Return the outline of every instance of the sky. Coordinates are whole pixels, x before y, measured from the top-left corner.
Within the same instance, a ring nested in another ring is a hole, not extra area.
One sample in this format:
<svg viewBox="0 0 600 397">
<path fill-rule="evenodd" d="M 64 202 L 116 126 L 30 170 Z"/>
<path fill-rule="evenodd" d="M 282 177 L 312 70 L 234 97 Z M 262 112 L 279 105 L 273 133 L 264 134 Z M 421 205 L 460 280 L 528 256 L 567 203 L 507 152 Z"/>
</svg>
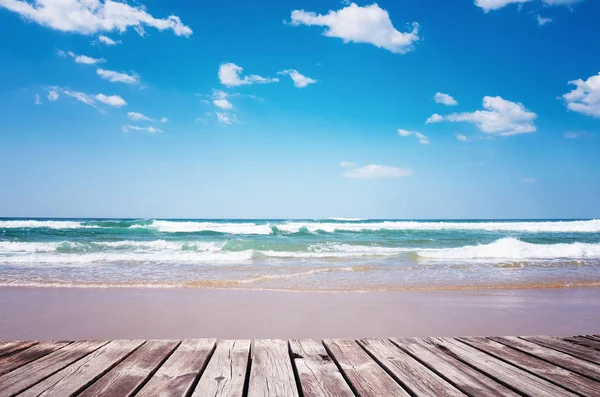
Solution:
<svg viewBox="0 0 600 397">
<path fill-rule="evenodd" d="M 0 217 L 310 218 L 339 217 L 416 219 L 503 218 L 600 218 L 600 54 L 595 43 L 600 35 L 600 2 L 593 0 L 383 0 L 376 3 L 321 0 L 192 2 L 180 0 L 123 1 L 79 0 L 0 0 Z"/>
</svg>

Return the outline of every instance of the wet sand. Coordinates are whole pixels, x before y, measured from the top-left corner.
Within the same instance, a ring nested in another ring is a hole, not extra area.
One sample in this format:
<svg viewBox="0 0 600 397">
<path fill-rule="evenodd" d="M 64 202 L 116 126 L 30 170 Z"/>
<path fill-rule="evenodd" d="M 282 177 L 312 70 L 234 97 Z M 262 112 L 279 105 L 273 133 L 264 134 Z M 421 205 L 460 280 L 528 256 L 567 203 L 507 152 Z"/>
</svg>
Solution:
<svg viewBox="0 0 600 397">
<path fill-rule="evenodd" d="M 483 335 L 524 335 L 541 334 L 563 336 L 600 333 L 600 288 L 468 291 L 334 293 L 257 291 L 193 289 L 92 289 L 1 287 L 0 292 L 0 340 L 27 339 L 50 340 L 54 339 L 195 338 L 203 337 L 230 338 L 334 338 Z"/>
</svg>

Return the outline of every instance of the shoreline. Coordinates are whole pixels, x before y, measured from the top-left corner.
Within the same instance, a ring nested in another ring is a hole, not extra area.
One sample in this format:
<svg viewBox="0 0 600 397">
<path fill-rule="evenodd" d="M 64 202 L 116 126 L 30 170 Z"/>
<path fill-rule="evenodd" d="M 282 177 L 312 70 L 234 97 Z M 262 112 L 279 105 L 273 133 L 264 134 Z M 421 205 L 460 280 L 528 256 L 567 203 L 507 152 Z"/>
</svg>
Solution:
<svg viewBox="0 0 600 397">
<path fill-rule="evenodd" d="M 524 335 L 543 334 L 557 336 L 598 333 L 600 329 L 600 288 L 580 288 L 430 291 L 337 292 L 260 291 L 254 290 L 179 288 L 167 289 L 121 288 L 78 288 L 0 287 L 0 340 L 28 339 L 43 340 L 58 339 L 138 339 L 215 337 L 221 339 L 295 338 L 302 339 L 426 336 L 492 335 Z"/>
</svg>

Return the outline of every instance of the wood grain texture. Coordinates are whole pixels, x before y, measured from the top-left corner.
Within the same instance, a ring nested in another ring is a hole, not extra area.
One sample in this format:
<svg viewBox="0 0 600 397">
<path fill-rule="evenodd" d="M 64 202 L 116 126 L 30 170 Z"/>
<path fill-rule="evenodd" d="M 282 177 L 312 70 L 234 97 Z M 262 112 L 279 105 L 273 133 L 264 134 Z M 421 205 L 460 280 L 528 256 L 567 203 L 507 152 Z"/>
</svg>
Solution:
<svg viewBox="0 0 600 397">
<path fill-rule="evenodd" d="M 37 344 L 36 344 L 29 348 L 8 356 L 0 357 L 0 375 L 3 375 L 26 364 L 44 356 L 69 344 L 69 342 L 42 342 Z"/>
<path fill-rule="evenodd" d="M 475 348 L 485 352 L 515 366 L 525 370 L 542 378 L 557 384 L 573 392 L 587 396 L 600 395 L 600 383 L 578 374 L 567 370 L 530 355 L 489 339 L 480 337 L 478 338 L 457 338 L 461 341 Z"/>
<path fill-rule="evenodd" d="M 418 338 L 392 338 L 391 341 L 399 347 L 410 354 L 439 375 L 465 393 L 471 396 L 505 397 L 518 397 L 519 395 L 506 387 L 453 357 L 443 352 L 434 344 Z"/>
<path fill-rule="evenodd" d="M 354 394 L 344 379 L 341 373 L 327 352 L 322 344 L 313 340 L 290 340 L 290 349 L 299 380 L 301 390 L 304 397 L 347 397 L 354 396 Z"/>
<path fill-rule="evenodd" d="M 252 359 L 248 391 L 248 397 L 299 397 L 287 341 L 281 340 L 255 340 L 252 346 Z"/>
<path fill-rule="evenodd" d="M 120 340 L 110 342 L 97 350 L 64 368 L 51 376 L 36 384 L 19 395 L 19 396 L 26 397 L 73 396 L 81 391 L 116 365 L 141 345 L 144 341 L 136 340 Z"/>
<path fill-rule="evenodd" d="M 366 397 L 383 396 L 410 396 L 389 374 L 366 353 L 355 341 L 349 340 L 325 340 L 324 344 L 330 354 L 335 360 L 342 372 L 345 378 L 351 385 L 354 391 L 360 396 Z"/>
<path fill-rule="evenodd" d="M 537 344 L 515 337 L 490 337 L 489 339 L 493 340 L 532 355 L 540 358 L 553 364 L 588 377 L 600 382 L 600 366 L 559 351 L 541 346 Z"/>
<path fill-rule="evenodd" d="M 431 338 L 431 340 L 443 350 L 506 385 L 512 389 L 529 396 L 545 396 L 549 397 L 564 396 L 575 396 L 575 394 L 512 365 L 506 363 L 463 343 L 451 338 Z"/>
<path fill-rule="evenodd" d="M 12 396 L 43 380 L 74 362 L 89 354 L 108 343 L 108 341 L 84 341 L 80 342 L 75 342 L 65 347 L 10 372 L 0 377 L 0 397 Z"/>
<path fill-rule="evenodd" d="M 192 389 L 206 365 L 214 349 L 216 341 L 215 339 L 189 339 L 181 341 L 181 343 L 162 366 L 158 370 L 139 392 L 136 396 L 143 396 L 180 397 L 187 396 Z"/>
<path fill-rule="evenodd" d="M 390 341 L 378 339 L 362 339 L 359 342 L 376 361 L 382 366 L 402 385 L 414 395 L 419 396 L 433 396 L 464 397 L 465 395 L 449 383 L 391 343 Z"/>
<path fill-rule="evenodd" d="M 217 397 L 242 397 L 249 363 L 250 345 L 250 340 L 224 340 L 218 342 L 215 350 L 192 395 L 194 397 L 202 397 L 206 396 Z"/>
<path fill-rule="evenodd" d="M 14 341 L 12 342 L 8 342 L 1 346 L 0 347 L 0 357 L 7 356 L 26 349 L 38 343 L 34 341 Z"/>
<path fill-rule="evenodd" d="M 577 344 L 593 348 L 593 349 L 600 350 L 600 342 L 595 340 L 580 336 L 575 336 L 577 337 L 567 338 L 563 338 L 563 340 Z"/>
<path fill-rule="evenodd" d="M 529 337 L 522 337 L 522 339 L 533 342 L 540 345 L 569 354 L 576 357 L 592 362 L 596 364 L 600 364 L 600 352 L 594 350 L 587 347 L 568 342 L 557 338 L 544 336 L 533 336 Z"/>
<path fill-rule="evenodd" d="M 79 397 L 122 396 L 132 396 L 142 385 L 166 359 L 171 352 L 176 348 L 179 342 L 170 340 L 160 341 L 150 340 L 143 345 L 80 394 Z"/>
</svg>

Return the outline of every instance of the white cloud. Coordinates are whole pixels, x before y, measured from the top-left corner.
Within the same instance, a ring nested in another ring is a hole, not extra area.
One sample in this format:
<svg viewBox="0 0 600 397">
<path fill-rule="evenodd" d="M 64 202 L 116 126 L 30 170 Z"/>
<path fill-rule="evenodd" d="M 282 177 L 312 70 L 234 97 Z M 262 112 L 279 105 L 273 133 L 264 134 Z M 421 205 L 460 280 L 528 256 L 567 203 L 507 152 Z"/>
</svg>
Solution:
<svg viewBox="0 0 600 397">
<path fill-rule="evenodd" d="M 351 169 L 342 173 L 342 176 L 349 178 L 364 179 L 398 178 L 405 177 L 412 175 L 412 170 L 390 166 L 372 164 L 365 166 Z"/>
<path fill-rule="evenodd" d="M 165 123 L 169 121 L 168 120 L 166 117 L 162 117 L 160 120 L 161 123 Z"/>
<path fill-rule="evenodd" d="M 456 138 L 460 141 L 464 142 L 468 140 L 468 138 L 464 135 L 460 134 L 456 134 Z"/>
<path fill-rule="evenodd" d="M 551 6 L 558 6 L 563 5 L 568 6 L 582 1 L 584 0 L 542 0 L 544 4 Z"/>
<path fill-rule="evenodd" d="M 494 97 L 486 96 L 483 99 L 483 106 L 484 110 L 479 110 L 474 112 L 454 113 L 443 117 L 443 120 L 453 122 L 469 122 L 475 124 L 483 133 L 505 136 L 535 132 L 536 128 L 534 122 L 537 115 L 524 107 L 521 103 L 517 103 L 506 100 L 498 96 Z"/>
<path fill-rule="evenodd" d="M 253 84 L 264 84 L 268 83 L 279 82 L 279 78 L 269 78 L 256 75 L 249 75 L 242 78 L 240 76 L 243 70 L 243 68 L 233 63 L 222 63 L 219 68 L 218 74 L 221 84 L 229 87 Z"/>
<path fill-rule="evenodd" d="M 121 44 L 122 43 L 121 40 L 116 41 L 104 35 L 100 35 L 98 38 L 98 40 L 99 42 L 108 46 L 113 46 L 117 44 Z"/>
<path fill-rule="evenodd" d="M 443 121 L 443 117 L 440 115 L 436 113 L 431 116 L 426 120 L 426 124 L 435 123 L 437 123 Z"/>
<path fill-rule="evenodd" d="M 100 102 L 107 105 L 115 107 L 121 107 L 127 105 L 124 99 L 117 95 L 109 95 L 99 94 L 93 95 L 81 92 L 73 91 L 66 89 L 58 87 L 51 87 L 48 94 L 48 99 L 52 101 L 56 101 L 59 97 L 59 92 L 67 96 L 74 98 L 79 101 L 90 106 L 97 107 L 96 101 Z"/>
<path fill-rule="evenodd" d="M 153 134 L 156 133 L 160 133 L 164 132 L 160 129 L 151 126 L 145 127 L 143 127 L 135 125 L 123 125 L 122 127 L 122 131 L 124 132 L 128 132 L 132 130 L 135 131 L 145 131 Z"/>
<path fill-rule="evenodd" d="M 129 119 L 136 121 L 154 121 L 154 120 L 148 117 L 143 114 L 136 112 L 128 112 L 127 115 Z"/>
<path fill-rule="evenodd" d="M 361 7 L 353 3 L 337 11 L 331 11 L 324 15 L 302 10 L 294 10 L 291 14 L 291 25 L 323 26 L 327 28 L 323 34 L 328 37 L 334 37 L 341 38 L 344 42 L 367 43 L 386 49 L 394 53 L 403 54 L 414 49 L 414 45 L 419 39 L 418 33 L 419 29 L 419 24 L 414 21 L 411 32 L 400 32 L 394 27 L 386 10 L 382 9 L 376 4 Z"/>
<path fill-rule="evenodd" d="M 294 84 L 297 88 L 303 88 L 311 84 L 317 83 L 318 81 L 311 78 L 303 75 L 296 70 L 292 69 L 288 69 L 283 71 L 278 72 L 278 74 L 283 75 L 289 75 L 292 80 L 293 80 Z"/>
<path fill-rule="evenodd" d="M 50 89 L 48 92 L 47 99 L 51 101 L 56 101 L 59 97 L 58 91 L 55 89 Z"/>
<path fill-rule="evenodd" d="M 69 56 L 74 59 L 76 63 L 92 65 L 99 63 L 101 63 L 106 62 L 106 60 L 102 58 L 95 58 L 84 55 L 78 55 L 70 51 L 64 52 L 66 51 L 59 50 L 58 53 L 60 56 L 65 57 Z"/>
<path fill-rule="evenodd" d="M 568 109 L 577 112 L 591 116 L 596 118 L 600 118 L 600 73 L 597 74 L 590 77 L 586 80 L 579 79 L 568 82 L 577 87 L 570 92 L 562 96 L 566 102 Z"/>
<path fill-rule="evenodd" d="M 458 104 L 458 102 L 451 96 L 447 94 L 438 92 L 434 95 L 434 101 L 437 103 L 443 104 L 447 106 L 454 106 Z"/>
<path fill-rule="evenodd" d="M 486 13 L 492 10 L 497 10 L 506 6 L 510 4 L 522 4 L 533 0 L 475 0 L 475 5 L 483 9 Z"/>
<path fill-rule="evenodd" d="M 213 104 L 218 107 L 225 110 L 232 109 L 233 109 L 233 105 L 227 99 L 221 98 L 223 99 L 217 99 L 213 100 Z"/>
<path fill-rule="evenodd" d="M 340 167 L 348 168 L 353 167 L 355 167 L 357 164 L 353 162 L 343 161 L 340 162 Z"/>
<path fill-rule="evenodd" d="M 67 90 L 62 90 L 63 94 L 76 99 L 81 102 L 88 105 L 96 107 L 96 102 L 95 104 L 94 96 L 86 94 L 86 93 Z"/>
<path fill-rule="evenodd" d="M 217 118 L 219 123 L 226 124 L 230 125 L 238 121 L 236 115 L 234 114 L 230 115 L 226 114 L 228 113 L 216 112 Z"/>
<path fill-rule="evenodd" d="M 135 75 L 131 75 L 124 73 L 108 70 L 101 69 L 97 69 L 97 74 L 102 78 L 111 82 L 119 82 L 127 84 L 133 84 L 131 85 L 139 84 L 139 76 Z"/>
<path fill-rule="evenodd" d="M 534 178 L 522 178 L 521 181 L 523 183 L 527 183 L 532 184 L 537 182 L 538 181 Z"/>
<path fill-rule="evenodd" d="M 94 98 L 100 102 L 115 107 L 121 107 L 127 105 L 127 104 L 124 99 L 117 95 L 113 95 L 107 96 L 103 94 L 97 94 Z"/>
<path fill-rule="evenodd" d="M 164 19 L 158 19 L 146 12 L 144 6 L 132 6 L 126 3 L 112 0 L 37 0 L 33 2 L 22 0 L 0 0 L 0 6 L 18 14 L 24 18 L 59 31 L 86 34 L 93 34 L 99 32 L 118 31 L 122 33 L 131 27 L 141 32 L 144 26 L 152 27 L 161 31 L 166 30 L 171 30 L 178 36 L 189 36 L 193 33 L 190 28 L 182 23 L 179 17 L 172 15 Z"/>
<path fill-rule="evenodd" d="M 401 137 L 405 137 L 414 136 L 418 139 L 420 144 L 422 144 L 426 145 L 430 143 L 429 138 L 424 135 L 416 131 L 411 131 L 402 129 L 398 129 L 398 132 Z"/>
<path fill-rule="evenodd" d="M 42 104 L 41 98 L 39 94 L 35 94 L 34 98 L 35 100 L 35 104 L 38 105 Z"/>
<path fill-rule="evenodd" d="M 551 22 L 552 22 L 552 18 L 540 17 L 542 16 L 538 15 L 536 17 L 538 25 L 541 26 L 543 26 Z"/>
</svg>

